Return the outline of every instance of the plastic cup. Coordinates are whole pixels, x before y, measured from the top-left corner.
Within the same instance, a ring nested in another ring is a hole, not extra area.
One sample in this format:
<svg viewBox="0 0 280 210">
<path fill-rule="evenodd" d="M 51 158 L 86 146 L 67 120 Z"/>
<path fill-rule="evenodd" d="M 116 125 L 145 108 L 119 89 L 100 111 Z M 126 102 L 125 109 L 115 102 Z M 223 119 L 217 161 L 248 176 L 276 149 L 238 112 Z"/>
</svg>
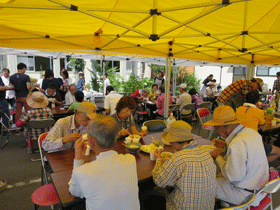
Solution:
<svg viewBox="0 0 280 210">
<path fill-rule="evenodd" d="M 132 139 L 130 137 L 126 137 L 125 140 L 125 142 L 126 144 L 131 142 Z"/>
<path fill-rule="evenodd" d="M 150 153 L 150 160 L 153 161 L 155 160 L 154 150 L 153 149 Z"/>
<path fill-rule="evenodd" d="M 90 153 L 90 146 L 88 144 L 87 147 L 85 155 L 88 156 Z"/>
<path fill-rule="evenodd" d="M 276 121 L 274 120 L 272 120 L 272 126 L 276 126 Z"/>
<path fill-rule="evenodd" d="M 134 138 L 133 141 L 135 143 L 139 143 L 140 139 L 141 138 Z"/>
<path fill-rule="evenodd" d="M 146 131 L 147 130 L 147 126 L 143 126 L 141 127 L 142 131 Z"/>
</svg>

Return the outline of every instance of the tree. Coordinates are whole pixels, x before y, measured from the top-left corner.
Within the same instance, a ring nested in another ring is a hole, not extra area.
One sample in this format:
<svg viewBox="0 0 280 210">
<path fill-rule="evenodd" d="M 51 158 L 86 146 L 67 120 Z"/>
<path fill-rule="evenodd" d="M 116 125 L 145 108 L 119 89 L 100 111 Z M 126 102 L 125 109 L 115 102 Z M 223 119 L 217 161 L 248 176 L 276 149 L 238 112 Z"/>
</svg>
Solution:
<svg viewBox="0 0 280 210">
<path fill-rule="evenodd" d="M 84 68 L 86 64 L 86 62 L 82 59 L 69 58 L 68 62 L 67 62 L 69 65 L 74 67 L 76 72 L 84 71 Z"/>
</svg>

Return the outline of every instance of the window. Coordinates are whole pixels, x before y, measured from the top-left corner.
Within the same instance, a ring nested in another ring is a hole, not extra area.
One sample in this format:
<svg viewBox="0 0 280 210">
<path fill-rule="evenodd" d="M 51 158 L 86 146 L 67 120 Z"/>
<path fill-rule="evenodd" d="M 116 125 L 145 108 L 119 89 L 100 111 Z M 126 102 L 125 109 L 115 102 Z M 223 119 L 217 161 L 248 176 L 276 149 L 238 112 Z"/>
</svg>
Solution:
<svg viewBox="0 0 280 210">
<path fill-rule="evenodd" d="M 233 75 L 242 75 L 246 74 L 246 70 L 245 67 L 234 67 L 233 70 Z"/>
<path fill-rule="evenodd" d="M 7 67 L 6 58 L 6 56 L 4 55 L 0 55 L 0 70 L 1 70 L 6 67 Z"/>
<path fill-rule="evenodd" d="M 258 66 L 257 69 L 256 75 L 259 76 L 275 76 L 278 71 L 280 71 L 280 67 L 276 66 L 271 67 L 267 66 Z"/>
<path fill-rule="evenodd" d="M 127 61 L 126 64 L 126 70 L 132 70 L 133 62 L 131 61 Z"/>
<path fill-rule="evenodd" d="M 24 63 L 27 67 L 27 69 L 25 70 L 30 71 L 35 71 L 35 56 L 17 56 L 17 64 L 22 63 Z"/>
</svg>

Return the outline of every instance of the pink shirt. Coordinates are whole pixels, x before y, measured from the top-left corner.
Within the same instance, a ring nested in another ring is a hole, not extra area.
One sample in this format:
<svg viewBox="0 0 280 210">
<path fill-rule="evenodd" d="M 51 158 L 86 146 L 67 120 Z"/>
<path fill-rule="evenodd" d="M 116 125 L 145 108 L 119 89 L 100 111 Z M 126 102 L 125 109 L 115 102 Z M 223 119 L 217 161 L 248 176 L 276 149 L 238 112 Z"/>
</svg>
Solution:
<svg viewBox="0 0 280 210">
<path fill-rule="evenodd" d="M 163 115 L 164 111 L 164 103 L 165 93 L 164 93 L 162 94 L 161 94 L 157 100 L 157 107 L 159 110 L 158 109 L 158 114 Z M 172 98 L 173 97 L 169 96 L 169 105 L 173 104 L 172 103 Z"/>
</svg>

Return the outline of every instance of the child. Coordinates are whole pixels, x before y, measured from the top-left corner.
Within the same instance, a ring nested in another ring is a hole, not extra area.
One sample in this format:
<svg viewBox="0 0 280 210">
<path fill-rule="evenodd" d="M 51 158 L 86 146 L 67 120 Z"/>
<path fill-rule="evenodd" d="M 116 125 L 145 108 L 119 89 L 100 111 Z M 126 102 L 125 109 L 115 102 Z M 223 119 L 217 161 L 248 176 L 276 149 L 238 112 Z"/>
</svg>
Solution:
<svg viewBox="0 0 280 210">
<path fill-rule="evenodd" d="M 222 91 L 222 87 L 220 85 L 217 87 L 216 96 L 219 96 L 220 95 Z"/>
<path fill-rule="evenodd" d="M 68 113 L 70 110 L 74 110 L 75 114 L 76 113 L 77 107 L 82 101 L 83 103 L 84 97 L 84 93 L 81 91 L 77 91 L 76 90 L 75 95 L 76 102 L 72 103 L 72 104 L 67 111 Z"/>
</svg>

